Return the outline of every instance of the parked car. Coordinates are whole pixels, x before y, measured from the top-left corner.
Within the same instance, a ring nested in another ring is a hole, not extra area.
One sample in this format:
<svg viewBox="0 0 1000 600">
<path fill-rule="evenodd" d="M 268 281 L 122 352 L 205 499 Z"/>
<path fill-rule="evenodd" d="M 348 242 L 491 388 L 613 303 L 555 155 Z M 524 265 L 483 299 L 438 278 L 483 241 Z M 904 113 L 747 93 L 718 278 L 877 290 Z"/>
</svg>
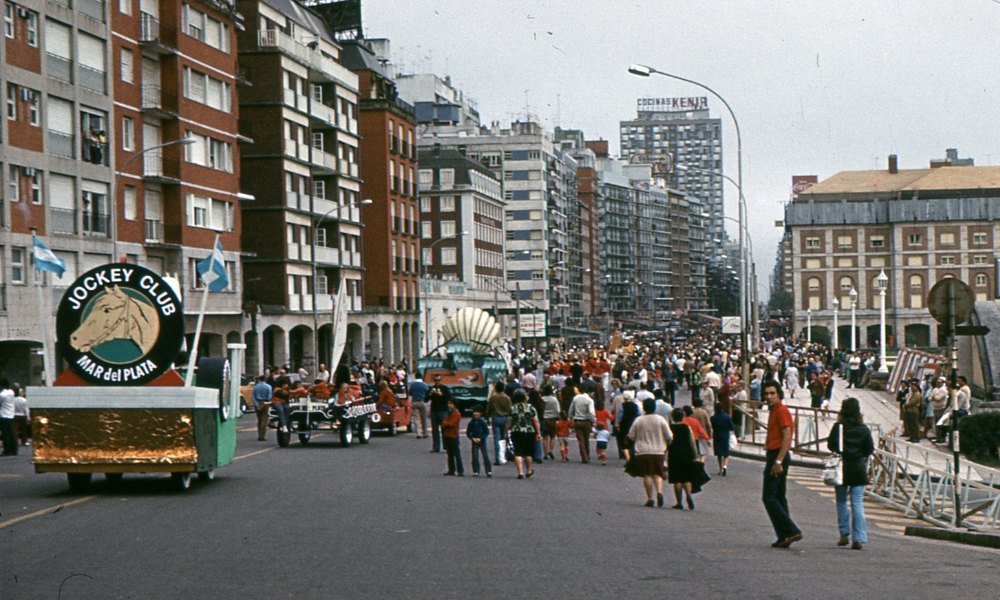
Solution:
<svg viewBox="0 0 1000 600">
<path fill-rule="evenodd" d="M 242 414 L 254 411 L 252 398 L 254 383 L 254 378 L 250 376 L 245 375 L 241 377 L 240 388 L 240 409 Z"/>
</svg>

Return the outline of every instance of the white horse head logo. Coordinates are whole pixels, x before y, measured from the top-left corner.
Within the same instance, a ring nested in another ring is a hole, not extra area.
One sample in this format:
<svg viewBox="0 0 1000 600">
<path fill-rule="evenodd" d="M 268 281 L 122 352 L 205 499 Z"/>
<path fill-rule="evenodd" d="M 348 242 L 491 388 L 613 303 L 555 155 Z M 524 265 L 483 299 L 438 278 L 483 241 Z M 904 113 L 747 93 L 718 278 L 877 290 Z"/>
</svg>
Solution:
<svg viewBox="0 0 1000 600">
<path fill-rule="evenodd" d="M 118 339 L 130 340 L 136 344 L 144 356 L 153 347 L 158 337 L 160 324 L 156 310 L 153 306 L 138 300 L 117 286 L 105 288 L 105 293 L 96 299 L 87 317 L 71 335 L 70 344 L 73 348 L 81 352 L 88 352 L 97 346 L 105 342 Z"/>
</svg>

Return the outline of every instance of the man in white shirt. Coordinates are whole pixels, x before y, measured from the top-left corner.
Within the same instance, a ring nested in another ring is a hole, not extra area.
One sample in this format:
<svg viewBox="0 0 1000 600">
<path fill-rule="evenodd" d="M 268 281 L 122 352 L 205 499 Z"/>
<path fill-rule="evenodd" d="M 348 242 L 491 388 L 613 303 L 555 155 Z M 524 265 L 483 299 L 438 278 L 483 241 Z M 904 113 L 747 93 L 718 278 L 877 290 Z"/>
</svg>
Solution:
<svg viewBox="0 0 1000 600">
<path fill-rule="evenodd" d="M 15 394 L 6 380 L 0 380 L 0 438 L 2 438 L 3 450 L 3 456 L 15 456 L 18 452 L 18 447 L 14 429 L 15 403 Z"/>
<path fill-rule="evenodd" d="M 573 423 L 578 443 L 582 463 L 588 463 L 590 458 L 589 447 L 589 439 L 596 418 L 594 402 L 592 398 L 585 393 L 578 393 L 573 399 L 569 407 L 568 414 L 569 418 Z"/>
</svg>

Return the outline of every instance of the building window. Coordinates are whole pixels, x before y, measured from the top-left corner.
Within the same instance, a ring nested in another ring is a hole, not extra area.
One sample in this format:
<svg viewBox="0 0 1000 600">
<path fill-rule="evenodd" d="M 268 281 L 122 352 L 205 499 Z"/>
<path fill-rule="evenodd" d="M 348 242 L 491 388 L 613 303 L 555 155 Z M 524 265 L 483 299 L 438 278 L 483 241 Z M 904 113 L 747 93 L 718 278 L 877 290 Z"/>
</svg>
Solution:
<svg viewBox="0 0 1000 600">
<path fill-rule="evenodd" d="M 126 15 L 132 15 L 132 0 L 119 0 L 119 10 L 121 14 Z"/>
<path fill-rule="evenodd" d="M 821 263 L 820 259 L 807 259 L 805 262 L 805 268 L 810 269 L 817 269 L 821 268 Z"/>
<path fill-rule="evenodd" d="M 441 265 L 456 265 L 457 263 L 456 256 L 457 258 L 456 248 L 441 248 Z"/>
<path fill-rule="evenodd" d="M 20 195 L 20 167 L 10 164 L 8 172 L 8 199 L 12 202 L 18 202 Z"/>
<path fill-rule="evenodd" d="M 32 126 L 40 126 L 40 112 L 39 108 L 40 102 L 40 96 L 39 92 L 32 90 L 28 90 L 29 117 L 29 121 Z"/>
<path fill-rule="evenodd" d="M 837 261 L 837 266 L 840 268 L 850 268 L 854 267 L 854 263 L 852 258 L 839 258 Z"/>
<path fill-rule="evenodd" d="M 987 233 L 983 232 L 974 232 L 972 238 L 973 236 L 973 244 L 978 245 L 983 245 L 987 243 Z"/>
<path fill-rule="evenodd" d="M 17 116 L 17 85 L 9 82 L 7 86 L 6 109 L 7 118 L 11 120 L 16 120 Z"/>
<path fill-rule="evenodd" d="M 455 173 L 454 169 L 441 169 L 439 172 L 439 181 L 441 186 L 445 186 L 449 187 L 453 186 L 454 182 Z"/>
<path fill-rule="evenodd" d="M 912 233 L 908 234 L 907 241 L 908 245 L 913 246 L 918 246 L 922 244 L 922 234 L 918 233 Z"/>
<path fill-rule="evenodd" d="M 455 225 L 455 221 L 440 221 L 440 238 L 447 238 L 454 237 L 456 232 Z"/>
<path fill-rule="evenodd" d="M 853 240 L 851 236 L 841 235 L 843 236 L 838 236 L 837 244 L 839 249 L 851 248 L 853 245 Z"/>
<path fill-rule="evenodd" d="M 840 278 L 840 288 L 842 295 L 849 294 L 850 290 L 854 287 L 853 280 L 849 277 L 845 276 Z"/>
<path fill-rule="evenodd" d="M 124 186 L 124 218 L 127 220 L 135 220 L 137 211 L 136 208 L 136 188 L 133 186 Z"/>
<path fill-rule="evenodd" d="M 14 17 L 14 4 L 10 2 L 6 2 L 4 9 L 4 33 L 7 38 L 15 38 Z"/>
<path fill-rule="evenodd" d="M 886 267 L 886 259 L 883 257 L 874 257 L 869 259 L 869 266 L 874 268 L 875 267 Z"/>
<path fill-rule="evenodd" d="M 11 282 L 17 284 L 22 284 L 26 283 L 25 277 L 26 277 L 25 263 L 26 257 L 26 252 L 24 248 L 15 247 L 11 249 Z"/>
<path fill-rule="evenodd" d="M 988 264 L 988 257 L 985 255 L 974 255 L 972 260 L 973 264 L 981 265 L 984 264 Z"/>
<path fill-rule="evenodd" d="M 940 265 L 955 265 L 957 261 L 955 256 L 940 256 Z"/>
<path fill-rule="evenodd" d="M 978 273 L 975 277 L 975 283 L 976 287 L 988 287 L 988 278 L 986 274 Z"/>
<path fill-rule="evenodd" d="M 427 213 L 431 212 L 431 197 L 420 197 L 420 209 L 421 213 Z"/>
<path fill-rule="evenodd" d="M 906 262 L 907 266 L 924 266 L 924 256 L 919 255 L 917 256 L 908 256 Z"/>
<path fill-rule="evenodd" d="M 27 24 L 28 44 L 33 47 L 38 47 L 38 14 L 37 12 L 25 9 L 27 13 Z"/>
<path fill-rule="evenodd" d="M 810 292 L 819 292 L 821 284 L 820 279 L 814 277 L 808 279 L 807 285 Z"/>
<path fill-rule="evenodd" d="M 428 221 L 422 221 L 421 224 L 421 235 L 422 239 L 430 239 L 432 236 L 432 222 Z"/>
<path fill-rule="evenodd" d="M 441 196 L 439 203 L 439 211 L 444 212 L 453 212 L 455 209 L 455 196 Z"/>
<path fill-rule="evenodd" d="M 874 235 L 869 238 L 871 248 L 885 248 L 885 240 L 884 236 L 880 235 Z"/>
<path fill-rule="evenodd" d="M 939 234 L 939 245 L 955 245 L 955 234 L 952 232 L 943 232 Z"/>
<path fill-rule="evenodd" d="M 806 249 L 819 249 L 820 245 L 820 238 L 816 237 L 808 237 L 805 241 Z"/>
<path fill-rule="evenodd" d="M 126 151 L 132 151 L 134 147 L 134 120 L 130 117 L 123 117 L 122 126 L 122 149 Z"/>
<path fill-rule="evenodd" d="M 42 204 L 42 193 L 40 175 L 39 171 L 36 169 L 32 169 L 29 176 L 31 189 L 31 197 L 33 204 L 40 205 Z"/>
<path fill-rule="evenodd" d="M 134 55 L 132 50 L 127 48 L 121 48 L 120 55 L 120 59 L 121 81 L 131 84 L 134 80 Z"/>
</svg>

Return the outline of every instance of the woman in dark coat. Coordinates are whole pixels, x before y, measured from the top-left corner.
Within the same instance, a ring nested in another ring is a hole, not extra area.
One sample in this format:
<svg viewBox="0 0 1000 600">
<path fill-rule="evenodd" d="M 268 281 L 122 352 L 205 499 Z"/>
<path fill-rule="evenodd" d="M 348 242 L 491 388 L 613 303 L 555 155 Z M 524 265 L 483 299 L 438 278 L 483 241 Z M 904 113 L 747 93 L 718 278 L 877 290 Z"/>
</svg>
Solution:
<svg viewBox="0 0 1000 600">
<path fill-rule="evenodd" d="M 838 421 L 832 428 L 828 441 L 828 449 L 833 452 L 842 454 L 843 484 L 835 487 L 839 535 L 838 546 L 845 546 L 853 539 L 852 549 L 860 550 L 867 541 L 867 528 L 864 514 L 863 503 L 865 487 L 868 483 L 868 458 L 873 454 L 874 446 L 870 430 L 863 422 L 858 399 L 851 397 L 844 400 Z M 848 512 L 848 498 L 850 498 L 850 516 Z M 841 451 L 841 429 L 843 433 L 843 442 Z"/>
<path fill-rule="evenodd" d="M 729 414 L 722 410 L 722 403 L 716 403 L 714 413 L 711 417 L 713 444 L 714 453 L 717 459 L 719 470 L 719 474 L 723 476 L 727 475 L 728 464 L 730 452 L 730 438 L 735 429 L 733 421 Z"/>
<path fill-rule="evenodd" d="M 673 508 L 683 510 L 682 499 L 682 491 L 686 492 L 686 500 L 689 509 L 694 510 L 694 504 L 692 494 L 692 484 L 696 479 L 700 465 L 696 464 L 697 453 L 695 447 L 695 440 L 689 427 L 683 423 L 685 412 L 679 408 L 675 408 L 671 413 L 671 422 L 670 427 L 674 436 L 668 450 L 668 481 L 673 484 L 676 502 Z"/>
</svg>

